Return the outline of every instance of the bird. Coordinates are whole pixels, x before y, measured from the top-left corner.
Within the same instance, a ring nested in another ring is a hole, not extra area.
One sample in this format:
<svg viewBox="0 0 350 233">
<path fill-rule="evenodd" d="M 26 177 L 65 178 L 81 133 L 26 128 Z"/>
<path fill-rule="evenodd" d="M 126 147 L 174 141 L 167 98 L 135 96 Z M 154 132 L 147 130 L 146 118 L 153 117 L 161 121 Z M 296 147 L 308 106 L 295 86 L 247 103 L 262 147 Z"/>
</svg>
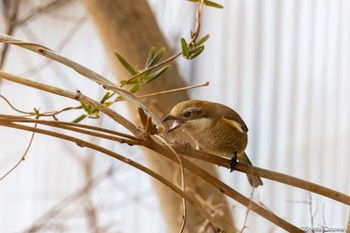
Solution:
<svg viewBox="0 0 350 233">
<path fill-rule="evenodd" d="M 188 100 L 179 103 L 174 106 L 168 115 L 163 118 L 162 123 L 173 120 L 173 124 L 168 128 L 166 132 L 170 132 L 179 128 L 183 129 L 195 142 L 197 149 L 222 157 L 231 159 L 231 171 L 232 171 L 238 159 L 239 162 L 244 164 L 253 165 L 245 152 L 248 142 L 248 127 L 238 113 L 229 107 L 223 104 L 201 100 Z M 263 185 L 263 183 L 260 177 L 247 174 L 248 180 L 253 189 Z"/>
</svg>

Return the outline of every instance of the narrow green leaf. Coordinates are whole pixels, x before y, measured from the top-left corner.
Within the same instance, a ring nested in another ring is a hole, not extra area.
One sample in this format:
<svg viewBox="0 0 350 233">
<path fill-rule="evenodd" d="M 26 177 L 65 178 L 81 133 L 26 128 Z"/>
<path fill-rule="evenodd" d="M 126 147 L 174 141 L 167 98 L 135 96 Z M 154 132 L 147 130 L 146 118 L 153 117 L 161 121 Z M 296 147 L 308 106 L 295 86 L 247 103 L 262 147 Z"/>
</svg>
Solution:
<svg viewBox="0 0 350 233">
<path fill-rule="evenodd" d="M 138 91 L 140 87 L 140 84 L 136 84 L 132 86 L 129 90 L 129 92 L 134 93 Z"/>
<path fill-rule="evenodd" d="M 74 123 L 78 123 L 86 118 L 88 116 L 85 114 L 83 114 L 81 115 L 72 121 Z"/>
<path fill-rule="evenodd" d="M 35 108 L 34 107 L 34 111 L 35 115 L 39 115 L 40 114 L 39 109 Z"/>
<path fill-rule="evenodd" d="M 189 60 L 193 59 L 202 53 L 204 49 L 204 45 L 203 45 L 199 47 L 200 49 L 194 53 L 191 54 L 189 58 Z"/>
<path fill-rule="evenodd" d="M 124 59 L 121 55 L 116 52 L 115 53 L 115 54 L 120 63 L 126 68 L 131 75 L 136 75 L 137 73 L 137 71 Z"/>
<path fill-rule="evenodd" d="M 199 40 L 197 41 L 196 45 L 198 46 L 202 44 L 209 39 L 209 34 L 207 34 L 207 35 L 203 37 Z"/>
<path fill-rule="evenodd" d="M 120 83 L 122 86 L 127 85 L 128 84 L 128 80 L 121 80 Z"/>
<path fill-rule="evenodd" d="M 158 63 L 158 62 L 164 53 L 166 49 L 163 47 L 154 55 L 154 57 L 150 63 L 150 64 L 149 68 L 150 67 Z"/>
<path fill-rule="evenodd" d="M 154 80 L 160 76 L 170 68 L 170 65 L 166 65 L 168 66 L 165 66 L 155 72 L 148 76 L 145 83 L 147 84 L 148 83 Z"/>
<path fill-rule="evenodd" d="M 106 92 L 102 99 L 101 99 L 100 103 L 102 104 L 107 100 L 110 98 L 110 92 Z"/>
<path fill-rule="evenodd" d="M 151 64 L 150 66 L 152 59 L 153 61 L 155 51 L 155 47 L 151 47 L 150 49 L 146 63 L 146 66 L 147 68 L 151 66 Z"/>
<path fill-rule="evenodd" d="M 189 55 L 189 50 L 186 40 L 183 38 L 181 38 L 181 42 L 182 52 L 183 56 L 188 59 Z"/>
<path fill-rule="evenodd" d="M 186 1 L 193 2 L 199 2 L 199 0 L 188 0 Z"/>
<path fill-rule="evenodd" d="M 198 51 L 204 49 L 202 48 L 204 45 L 201 46 L 197 46 L 190 49 L 189 50 L 189 56 L 190 56 L 195 53 L 198 52 Z"/>
<path fill-rule="evenodd" d="M 89 115 L 94 114 L 98 114 L 99 110 L 95 109 L 97 108 L 91 107 L 90 112 L 89 110 Z"/>
<path fill-rule="evenodd" d="M 204 3 L 205 5 L 221 9 L 224 8 L 223 6 L 214 2 L 207 0 L 205 0 Z"/>
<path fill-rule="evenodd" d="M 142 76 L 138 76 L 130 79 L 128 80 L 122 80 L 121 79 L 120 84 L 123 86 L 130 84 L 133 84 L 140 83 L 142 79 L 143 74 Z"/>
<path fill-rule="evenodd" d="M 83 108 L 86 112 L 90 112 L 91 107 L 87 105 L 82 102 L 80 102 Z"/>
</svg>

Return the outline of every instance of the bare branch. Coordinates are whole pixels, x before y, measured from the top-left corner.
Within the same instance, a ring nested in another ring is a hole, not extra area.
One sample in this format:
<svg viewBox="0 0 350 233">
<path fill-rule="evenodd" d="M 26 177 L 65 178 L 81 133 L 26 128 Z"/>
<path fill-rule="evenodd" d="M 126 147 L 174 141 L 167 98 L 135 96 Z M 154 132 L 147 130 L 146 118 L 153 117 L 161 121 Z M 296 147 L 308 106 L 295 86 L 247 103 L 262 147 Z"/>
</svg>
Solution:
<svg viewBox="0 0 350 233">
<path fill-rule="evenodd" d="M 203 7 L 204 1 L 205 0 L 200 0 L 198 4 L 198 5 L 196 13 L 196 22 L 194 31 L 192 33 L 192 38 L 190 43 L 194 43 L 198 37 L 200 32 L 201 25 L 201 21 L 200 20 Z"/>
<path fill-rule="evenodd" d="M 0 95 L 0 98 L 4 99 L 4 100 L 14 111 L 24 114 L 28 114 L 28 115 L 32 114 L 30 112 L 26 112 L 19 109 L 13 106 L 9 100 L 5 97 L 2 95 Z"/>
<path fill-rule="evenodd" d="M 76 93 L 68 91 L 67 90 L 48 85 L 37 82 L 13 75 L 0 70 L 0 77 L 4 79 L 37 89 L 52 93 L 58 95 L 62 96 L 78 101 L 82 102 L 86 104 L 95 108 L 104 113 L 123 126 L 135 135 L 143 134 L 142 133 L 139 128 L 138 128 L 132 123 L 128 120 L 119 114 L 109 108 L 98 102 L 86 96 L 79 92 Z"/>
<path fill-rule="evenodd" d="M 99 127 L 80 124 L 68 122 L 58 121 L 52 121 L 32 119 L 25 118 L 15 117 L 8 115 L 0 114 L 0 121 L 11 123 L 32 123 L 44 125 L 68 130 L 79 133 L 109 140 L 116 141 L 120 143 L 126 143 L 131 146 L 134 145 L 141 145 L 140 140 L 133 136 L 119 132 L 106 129 Z"/>
<path fill-rule="evenodd" d="M 5 32 L 10 35 L 13 34 L 14 30 L 15 30 L 18 13 L 19 9 L 20 1 L 18 0 L 8 1 L 9 7 L 3 7 L 8 9 L 4 9 L 5 13 L 4 16 L 6 20 L 6 27 Z M 8 50 L 8 46 L 9 45 L 5 44 L 1 52 L 0 59 L 0 68 L 1 70 L 4 65 L 5 61 Z"/>
<path fill-rule="evenodd" d="M 28 145 L 24 153 L 21 157 L 19 161 L 8 171 L 3 175 L 0 177 L 0 181 L 1 181 L 6 177 L 18 167 L 22 161 L 24 161 L 27 154 L 32 144 L 34 137 L 35 133 L 33 131 Z M 37 126 L 37 124 L 35 124 L 34 127 L 35 129 Z"/>
<path fill-rule="evenodd" d="M 71 0 L 50 0 L 52 1 L 48 1 L 44 2 L 37 7 L 34 8 L 29 11 L 23 16 L 17 19 L 16 26 L 19 26 L 27 22 L 32 19 L 41 15 L 41 14 L 50 12 L 52 10 L 57 10 L 57 8 L 69 2 L 71 2 Z"/>
<path fill-rule="evenodd" d="M 139 99 L 152 97 L 160 95 L 173 93 L 176 92 L 188 90 L 200 87 L 208 86 L 209 84 L 209 82 L 205 82 L 205 83 L 197 85 L 189 86 L 178 88 L 173 89 L 165 91 L 162 91 L 154 93 L 148 94 L 137 96 L 135 96 Z"/>
</svg>

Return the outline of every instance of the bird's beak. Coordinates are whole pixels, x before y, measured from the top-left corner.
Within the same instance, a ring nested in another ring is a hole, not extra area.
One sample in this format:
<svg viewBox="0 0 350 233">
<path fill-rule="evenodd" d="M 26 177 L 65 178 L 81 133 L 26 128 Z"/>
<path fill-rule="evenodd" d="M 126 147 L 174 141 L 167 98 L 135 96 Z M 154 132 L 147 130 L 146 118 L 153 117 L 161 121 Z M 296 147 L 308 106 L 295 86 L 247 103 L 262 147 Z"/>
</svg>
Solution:
<svg viewBox="0 0 350 233">
<path fill-rule="evenodd" d="M 171 127 L 166 130 L 166 132 L 170 132 L 178 128 L 184 123 L 181 119 L 169 114 L 170 115 L 165 116 L 162 121 L 162 123 L 163 123 L 170 120 L 174 120 L 174 122 Z"/>
</svg>

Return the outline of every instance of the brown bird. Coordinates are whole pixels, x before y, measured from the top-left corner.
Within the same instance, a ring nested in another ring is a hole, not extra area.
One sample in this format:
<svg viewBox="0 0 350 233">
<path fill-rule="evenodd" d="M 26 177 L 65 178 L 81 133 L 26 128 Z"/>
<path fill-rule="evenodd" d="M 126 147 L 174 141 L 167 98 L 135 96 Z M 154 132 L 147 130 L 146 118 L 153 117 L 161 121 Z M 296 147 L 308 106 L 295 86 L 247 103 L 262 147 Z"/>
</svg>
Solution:
<svg viewBox="0 0 350 233">
<path fill-rule="evenodd" d="M 221 157 L 231 158 L 231 168 L 232 170 L 238 158 L 239 162 L 250 165 L 252 164 L 246 154 L 245 151 L 248 141 L 248 128 L 237 112 L 227 106 L 217 103 L 200 100 L 188 100 L 177 104 L 171 111 L 162 121 L 163 122 L 171 120 L 175 120 L 173 124 L 168 130 L 168 132 L 172 131 L 180 127 L 188 133 L 192 137 L 196 144 L 198 149 L 214 154 Z M 255 188 L 263 184 L 261 178 L 253 175 L 247 174 L 250 185 Z"/>
</svg>

